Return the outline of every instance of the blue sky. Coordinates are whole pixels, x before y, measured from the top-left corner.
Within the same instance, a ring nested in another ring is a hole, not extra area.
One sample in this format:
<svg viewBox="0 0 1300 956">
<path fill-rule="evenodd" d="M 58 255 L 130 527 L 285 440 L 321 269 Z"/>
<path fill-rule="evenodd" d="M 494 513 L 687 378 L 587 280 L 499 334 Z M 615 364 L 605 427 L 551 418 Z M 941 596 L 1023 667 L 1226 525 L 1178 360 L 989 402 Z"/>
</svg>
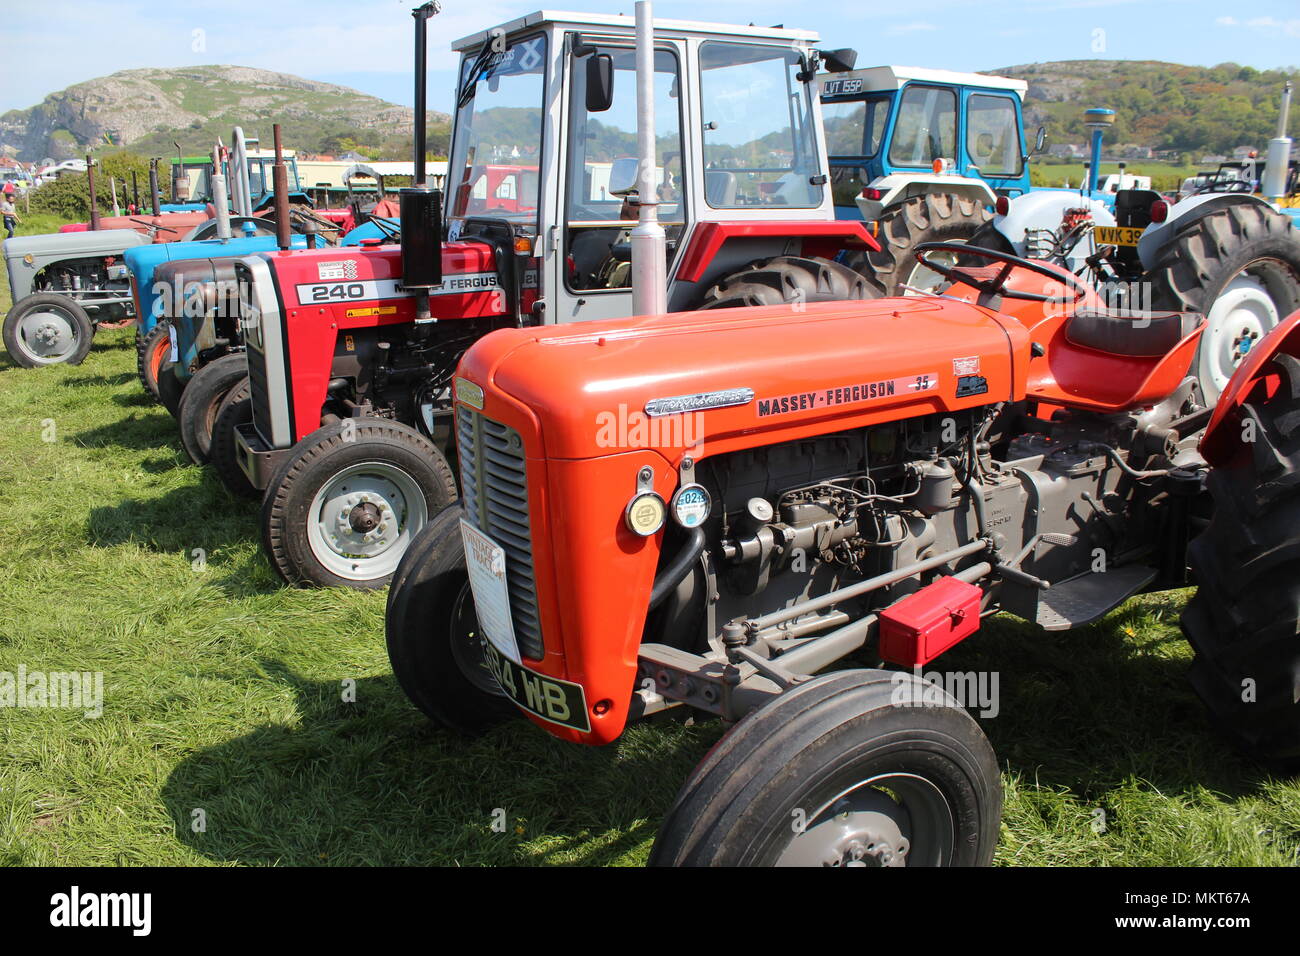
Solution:
<svg viewBox="0 0 1300 956">
<path fill-rule="evenodd" d="M 1006 65 L 1057 59 L 1153 59 L 1208 65 L 1230 60 L 1260 68 L 1300 65 L 1300 4 L 1293 0 L 1245 0 L 1237 5 L 1208 0 L 866 0 L 800 5 L 781 0 L 656 0 L 656 16 L 794 26 L 819 30 L 826 45 L 856 47 L 861 66 L 889 63 L 964 70 L 986 70 Z M 407 105 L 412 102 L 410 10 L 416 0 L 170 0 L 46 0 L 40 3 L 9 4 L 0 19 L 0 111 L 33 106 L 49 92 L 121 69 L 227 63 L 272 69 L 345 85 Z M 444 12 L 431 21 L 430 107 L 448 109 L 453 78 L 449 41 L 539 8 L 538 2 L 444 0 Z M 557 9 L 631 14 L 633 0 L 558 0 Z"/>
</svg>

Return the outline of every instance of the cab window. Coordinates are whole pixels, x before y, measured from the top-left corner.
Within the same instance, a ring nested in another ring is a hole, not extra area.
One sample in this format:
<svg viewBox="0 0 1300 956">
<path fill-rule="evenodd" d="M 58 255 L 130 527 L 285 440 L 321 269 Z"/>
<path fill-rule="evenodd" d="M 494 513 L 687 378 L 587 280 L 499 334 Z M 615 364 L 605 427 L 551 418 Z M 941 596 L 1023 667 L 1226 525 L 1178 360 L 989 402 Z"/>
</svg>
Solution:
<svg viewBox="0 0 1300 956">
<path fill-rule="evenodd" d="M 889 97 L 873 97 L 868 99 L 831 101 L 822 103 L 822 114 L 828 153 L 831 157 L 871 158 L 878 152 L 883 135 L 888 114 Z"/>
<path fill-rule="evenodd" d="M 929 167 L 935 159 L 944 158 L 955 159 L 956 135 L 956 94 L 952 89 L 915 84 L 911 84 L 905 89 L 901 97 L 889 155 L 890 164 L 908 167 Z"/>
<path fill-rule="evenodd" d="M 1016 119 L 1015 103 L 1009 96 L 973 94 L 968 98 L 967 113 L 967 151 L 970 159 L 985 176 L 1018 176 L 1022 170 L 1023 148 Z"/>
<path fill-rule="evenodd" d="M 582 60 L 574 61 L 571 83 L 565 241 L 567 285 L 574 291 L 630 288 L 630 232 L 640 215 L 636 201 L 637 131 L 635 52 L 631 47 L 600 46 L 596 52 L 611 55 L 614 67 L 613 102 L 609 110 L 592 114 L 586 111 L 586 71 Z M 667 233 L 670 260 L 684 227 L 686 212 L 683 191 L 679 67 L 676 55 L 670 50 L 655 51 L 656 175 L 659 220 Z"/>
</svg>

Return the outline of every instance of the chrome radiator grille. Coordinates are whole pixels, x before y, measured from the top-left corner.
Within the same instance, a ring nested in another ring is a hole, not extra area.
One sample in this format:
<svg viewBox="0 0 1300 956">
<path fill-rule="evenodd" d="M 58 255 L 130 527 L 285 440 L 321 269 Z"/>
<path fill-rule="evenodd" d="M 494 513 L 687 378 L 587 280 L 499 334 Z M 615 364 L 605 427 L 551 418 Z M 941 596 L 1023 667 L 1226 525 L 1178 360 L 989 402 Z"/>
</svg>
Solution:
<svg viewBox="0 0 1300 956">
<path fill-rule="evenodd" d="M 544 650 L 537 607 L 523 443 L 517 432 L 462 405 L 457 407 L 458 448 L 460 461 L 462 499 L 466 520 L 492 539 L 506 551 L 506 572 L 514 631 L 521 655 L 535 660 L 543 658 Z"/>
</svg>

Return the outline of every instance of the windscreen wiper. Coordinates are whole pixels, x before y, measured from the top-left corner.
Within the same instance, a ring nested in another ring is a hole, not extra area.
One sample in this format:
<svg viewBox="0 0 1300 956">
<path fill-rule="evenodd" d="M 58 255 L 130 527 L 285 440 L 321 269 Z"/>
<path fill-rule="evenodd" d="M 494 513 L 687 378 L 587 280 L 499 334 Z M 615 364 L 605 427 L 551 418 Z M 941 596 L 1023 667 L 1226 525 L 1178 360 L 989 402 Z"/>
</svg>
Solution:
<svg viewBox="0 0 1300 956">
<path fill-rule="evenodd" d="M 491 48 L 491 41 L 485 43 L 472 65 L 459 94 L 457 104 L 457 110 L 461 109 L 474 97 L 477 83 L 488 70 L 500 62 L 500 58 L 505 53 L 495 53 Z"/>
</svg>

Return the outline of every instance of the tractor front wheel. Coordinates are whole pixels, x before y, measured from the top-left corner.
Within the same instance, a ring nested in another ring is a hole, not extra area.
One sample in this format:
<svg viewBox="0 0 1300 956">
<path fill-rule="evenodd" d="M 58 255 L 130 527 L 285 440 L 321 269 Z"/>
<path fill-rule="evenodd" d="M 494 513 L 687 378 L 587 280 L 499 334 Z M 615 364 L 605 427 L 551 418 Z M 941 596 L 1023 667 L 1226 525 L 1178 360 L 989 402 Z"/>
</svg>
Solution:
<svg viewBox="0 0 1300 956">
<path fill-rule="evenodd" d="M 454 476 L 441 451 L 415 429 L 389 420 L 360 417 L 329 424 L 301 440 L 267 486 L 262 511 L 263 543 L 269 559 L 286 582 L 298 586 L 340 586 L 364 589 L 387 585 L 411 542 L 429 520 L 457 499 Z"/>
<path fill-rule="evenodd" d="M 1257 759 L 1300 768 L 1300 360 L 1283 354 L 1274 360 L 1283 372 L 1281 386 L 1272 398 L 1242 406 L 1243 426 L 1254 433 L 1234 462 L 1210 471 L 1208 485 L 1214 504 L 1212 521 L 1189 547 L 1189 563 L 1199 588 L 1182 615 L 1182 627 L 1196 654 L 1189 676 L 1194 689 L 1207 707 L 1212 721 L 1238 748 Z"/>
<path fill-rule="evenodd" d="M 236 455 L 236 430 L 238 426 L 252 422 L 251 386 L 246 376 L 227 392 L 218 407 L 212 429 L 209 451 L 209 461 L 224 486 L 235 496 L 253 499 L 260 497 L 260 492 L 255 488 L 239 465 Z"/>
<path fill-rule="evenodd" d="M 696 866 L 962 866 L 990 864 L 998 835 L 1002 799 L 996 755 L 977 723 L 951 698 L 935 699 L 942 692 L 909 673 L 851 669 L 816 678 L 778 696 L 743 718 L 710 752 L 691 775 L 661 827 L 650 858 L 651 865 Z"/>
<path fill-rule="evenodd" d="M 164 364 L 168 361 L 170 353 L 169 326 L 167 322 L 159 322 L 145 335 L 137 337 L 137 372 L 141 382 L 145 389 L 155 401 L 161 401 L 159 389 L 159 374 Z"/>
<path fill-rule="evenodd" d="M 213 429 L 220 404 L 228 392 L 247 376 L 246 356 L 241 352 L 224 356 L 201 368 L 191 379 L 182 394 L 178 410 L 182 444 L 192 462 L 201 465 L 208 463 Z"/>
<path fill-rule="evenodd" d="M 34 293 L 23 298 L 11 308 L 4 320 L 2 333 L 4 346 L 11 358 L 21 367 L 32 368 L 56 364 L 80 365 L 90 351 L 95 328 L 85 309 L 76 301 L 66 296 L 46 293 Z"/>
<path fill-rule="evenodd" d="M 395 678 L 412 703 L 429 718 L 446 727 L 468 734 L 480 732 L 493 724 L 520 713 L 493 678 L 483 655 L 482 641 L 466 567 L 460 521 L 464 509 L 454 505 L 439 513 L 415 538 L 400 563 L 391 583 L 386 610 L 386 642 Z"/>
<path fill-rule="evenodd" d="M 829 259 L 780 256 L 753 262 L 742 270 L 718 282 L 706 292 L 698 307 L 700 310 L 845 300 L 875 299 L 885 294 L 869 278 L 838 262 Z"/>
</svg>

